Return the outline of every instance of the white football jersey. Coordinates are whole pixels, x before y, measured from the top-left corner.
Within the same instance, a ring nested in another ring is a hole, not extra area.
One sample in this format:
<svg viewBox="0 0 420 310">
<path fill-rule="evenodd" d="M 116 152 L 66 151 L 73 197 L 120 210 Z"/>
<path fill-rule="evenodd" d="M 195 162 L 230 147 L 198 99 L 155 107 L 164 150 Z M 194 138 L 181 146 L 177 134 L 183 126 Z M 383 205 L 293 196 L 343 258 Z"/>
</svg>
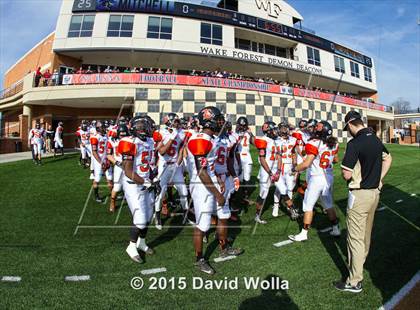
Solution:
<svg viewBox="0 0 420 310">
<path fill-rule="evenodd" d="M 38 144 L 42 143 L 43 139 L 45 135 L 45 132 L 43 128 L 38 129 L 34 128 L 30 130 L 30 135 L 29 135 L 32 142 Z"/>
<path fill-rule="evenodd" d="M 280 138 L 280 144 L 281 152 L 282 164 L 292 164 L 293 155 L 295 152 L 295 147 L 297 146 L 298 142 L 296 138 L 291 136 L 286 137 L 288 138 Z"/>
<path fill-rule="evenodd" d="M 281 151 L 280 146 L 280 140 L 278 139 L 272 139 L 266 136 L 261 136 L 263 137 L 256 137 L 255 140 L 255 145 L 259 151 L 260 156 L 265 156 L 265 158 L 269 167 L 270 167 L 272 171 L 276 171 L 278 167 L 277 164 Z"/>
<path fill-rule="evenodd" d="M 242 155 L 250 155 L 250 144 L 251 136 L 249 132 L 237 132 L 236 135 L 238 136 L 239 142 L 238 146 L 238 150 L 241 154 Z"/>
<path fill-rule="evenodd" d="M 118 146 L 120 139 L 113 138 L 109 138 L 107 142 L 107 154 L 109 155 L 113 155 L 116 161 L 122 161 L 122 156 L 118 151 Z"/>
<path fill-rule="evenodd" d="M 195 162 L 195 157 L 201 157 L 201 166 L 206 168 L 209 175 L 215 181 L 215 163 L 217 156 L 217 143 L 215 143 L 214 138 L 205 133 L 198 132 L 193 134 L 190 138 L 188 142 L 188 163 L 190 166 L 191 178 L 191 182 L 201 182 L 198 176 L 197 168 Z"/>
<path fill-rule="evenodd" d="M 177 161 L 181 147 L 184 142 L 185 138 L 185 134 L 183 130 L 178 130 L 176 137 L 173 141 L 171 146 L 164 155 L 159 154 L 159 162 L 174 163 Z M 161 129 L 160 133 L 162 137 L 160 142 L 164 145 L 165 145 L 169 142 L 172 132 L 173 129 L 170 129 L 166 128 L 162 130 Z"/>
<path fill-rule="evenodd" d="M 232 137 L 232 136 L 228 134 L 224 134 L 224 135 L 216 137 L 215 139 L 216 147 L 217 148 L 216 153 L 217 157 L 215 163 L 215 170 L 216 174 L 220 175 L 221 174 L 226 174 L 228 171 L 227 164 L 227 160 L 231 149 L 236 143 L 235 137 Z"/>
<path fill-rule="evenodd" d="M 311 166 L 309 167 L 308 172 L 310 176 L 315 175 L 322 175 L 326 174 L 333 175 L 333 161 L 334 157 L 338 152 L 338 144 L 335 145 L 333 149 L 331 149 L 322 141 L 318 139 L 311 139 L 305 146 L 305 150 L 307 155 L 313 154 L 315 158 Z"/>
<path fill-rule="evenodd" d="M 139 176 L 146 179 L 150 178 L 150 163 L 153 159 L 154 145 L 153 139 L 149 138 L 145 141 L 143 141 L 136 137 L 124 137 L 118 142 L 117 152 L 121 154 L 123 159 L 126 158 L 130 158 L 134 160 L 133 168 L 134 172 Z M 127 179 L 127 176 L 124 177 Z"/>
<path fill-rule="evenodd" d="M 86 145 L 89 144 L 89 135 L 88 131 L 85 131 L 81 129 L 80 128 L 77 132 L 77 134 L 80 138 L 82 143 Z"/>
<path fill-rule="evenodd" d="M 92 149 L 95 145 L 96 147 L 96 151 L 100 159 L 103 160 L 106 156 L 107 137 L 98 133 L 94 134 L 96 135 L 91 135 L 90 138 L 90 144 L 92 145 Z"/>
</svg>

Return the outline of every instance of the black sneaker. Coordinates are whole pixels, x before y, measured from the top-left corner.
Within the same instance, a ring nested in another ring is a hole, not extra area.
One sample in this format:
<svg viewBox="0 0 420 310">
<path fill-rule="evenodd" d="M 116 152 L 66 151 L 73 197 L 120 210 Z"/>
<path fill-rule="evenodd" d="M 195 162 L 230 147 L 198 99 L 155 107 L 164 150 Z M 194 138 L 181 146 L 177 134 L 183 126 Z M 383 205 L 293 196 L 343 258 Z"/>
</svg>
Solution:
<svg viewBox="0 0 420 310">
<path fill-rule="evenodd" d="M 202 258 L 193 264 L 200 270 L 200 271 L 205 273 L 211 275 L 215 274 L 215 271 L 208 263 L 204 258 Z"/>
<path fill-rule="evenodd" d="M 356 286 L 352 286 L 342 281 L 338 281 L 333 283 L 334 287 L 338 290 L 343 291 L 355 293 L 359 293 L 362 292 L 362 283 L 360 282 L 358 282 Z"/>
<path fill-rule="evenodd" d="M 244 252 L 243 249 L 239 248 L 235 248 L 228 246 L 226 248 L 220 251 L 220 257 L 234 256 L 238 256 L 242 254 Z"/>
</svg>

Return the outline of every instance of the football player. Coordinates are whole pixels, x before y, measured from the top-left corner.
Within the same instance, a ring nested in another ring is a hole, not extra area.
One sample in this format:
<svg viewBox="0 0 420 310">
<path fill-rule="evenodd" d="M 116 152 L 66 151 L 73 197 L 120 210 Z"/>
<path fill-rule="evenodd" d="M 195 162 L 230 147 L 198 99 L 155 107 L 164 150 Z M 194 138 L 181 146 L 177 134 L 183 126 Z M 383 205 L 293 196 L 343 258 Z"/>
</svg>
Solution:
<svg viewBox="0 0 420 310">
<path fill-rule="evenodd" d="M 128 127 L 124 124 L 117 127 L 118 128 L 115 136 L 111 136 L 108 140 L 107 145 L 107 158 L 113 166 L 113 187 L 111 193 L 111 197 L 110 206 L 109 210 L 111 213 L 115 211 L 115 204 L 117 197 L 118 192 L 120 192 L 122 188 L 122 159 L 121 155 L 118 151 L 118 146 L 119 142 L 122 138 L 127 137 L 130 135 Z"/>
<path fill-rule="evenodd" d="M 92 156 L 91 155 L 90 152 L 90 148 L 88 127 L 86 123 L 87 122 L 82 122 L 81 127 L 77 130 L 76 134 L 78 141 L 78 143 L 80 148 L 82 164 L 85 169 L 87 167 L 88 157 Z"/>
<path fill-rule="evenodd" d="M 55 143 L 54 148 L 54 157 L 56 157 L 57 151 L 59 148 L 61 151 L 61 155 L 64 155 L 63 140 L 63 122 L 60 121 L 55 131 L 54 142 Z"/>
<path fill-rule="evenodd" d="M 30 144 L 28 144 L 28 147 L 32 147 L 33 152 L 35 159 L 34 163 L 38 165 L 42 165 L 41 158 L 41 153 L 43 146 L 45 142 L 45 131 L 42 127 L 41 129 L 41 124 L 38 122 L 36 122 L 35 127 L 30 130 L 28 140 Z"/>
<path fill-rule="evenodd" d="M 157 147 L 159 159 L 158 164 L 158 174 L 160 182 L 161 191 L 156 200 L 155 210 L 156 226 L 160 231 L 162 227 L 160 214 L 162 201 L 167 190 L 169 184 L 173 184 L 177 190 L 182 208 L 184 213 L 184 219 L 186 218 L 188 209 L 188 191 L 184 181 L 183 170 L 181 166 L 183 158 L 183 144 L 185 137 L 183 130 L 181 128 L 181 123 L 179 117 L 174 113 L 170 113 L 165 116 L 163 121 L 165 128 L 160 131 L 162 138 Z"/>
<path fill-rule="evenodd" d="M 107 142 L 106 129 L 103 123 L 97 120 L 95 130 L 96 134 L 90 136 L 90 143 L 92 151 L 92 155 L 93 175 L 94 177 L 93 182 L 93 186 L 95 197 L 96 202 L 103 202 L 103 199 L 99 195 L 99 183 L 104 172 L 106 177 L 109 189 L 111 190 L 113 186 L 112 181 L 112 167 L 110 167 L 109 162 L 106 157 L 106 146 Z"/>
<path fill-rule="evenodd" d="M 248 120 L 244 117 L 239 117 L 236 122 L 236 134 L 239 140 L 238 145 L 238 152 L 240 161 L 236 163 L 240 164 L 238 171 L 240 181 L 244 186 L 244 200 L 248 199 L 249 193 L 248 188 L 250 185 L 251 176 L 252 168 L 253 163 L 250 151 L 250 144 L 254 144 L 254 136 L 250 130 L 249 131 Z"/>
<path fill-rule="evenodd" d="M 299 215 L 297 210 L 293 204 L 293 190 L 295 186 L 295 177 L 289 173 L 296 164 L 296 157 L 295 148 L 297 147 L 298 143 L 297 139 L 291 136 L 289 132 L 289 125 L 283 122 L 279 124 L 280 144 L 281 155 L 280 159 L 281 163 L 281 173 L 279 179 L 276 183 L 276 189 L 274 197 L 274 204 L 272 213 L 273 217 L 278 217 L 279 206 L 279 202 L 283 201 L 286 206 L 292 220 L 296 220 Z"/>
<path fill-rule="evenodd" d="M 263 209 L 266 197 L 267 197 L 271 185 L 276 183 L 280 177 L 281 163 L 279 159 L 280 157 L 280 143 L 278 137 L 278 130 L 276 124 L 270 121 L 268 121 L 263 124 L 262 129 L 264 136 L 255 138 L 255 145 L 259 152 L 259 159 L 260 163 L 259 178 L 260 191 L 256 203 L 256 212 L 255 221 L 260 224 L 266 224 L 267 222 L 261 219 L 261 213 Z"/>
<path fill-rule="evenodd" d="M 126 200 L 132 214 L 133 220 L 133 225 L 130 231 L 130 241 L 126 251 L 132 260 L 138 263 L 143 263 L 138 251 L 139 249 L 149 255 L 155 254 L 154 252 L 146 243 L 146 236 L 153 214 L 154 194 L 152 182 L 154 177 L 150 168 L 150 161 L 153 160 L 154 144 L 152 137 L 152 126 L 149 120 L 143 116 L 136 116 L 130 122 L 131 136 L 122 138 L 118 144 L 118 152 L 122 157 L 123 179 L 123 188 Z"/>
<path fill-rule="evenodd" d="M 215 162 L 215 171 L 220 190 L 224 193 L 225 203 L 231 209 L 230 199 L 233 193 L 239 190 L 240 182 L 235 170 L 234 165 L 236 157 L 236 152 L 237 138 L 230 133 L 232 126 L 231 122 L 225 120 L 223 116 L 218 119 L 218 128 L 220 129 L 215 140 L 217 147 L 216 155 L 217 153 L 217 158 Z M 237 220 L 236 216 L 233 216 L 233 220 Z M 226 221 L 225 219 L 220 221 Z M 232 220 L 232 213 L 231 218 Z"/>
<path fill-rule="evenodd" d="M 303 204 L 304 217 L 303 220 L 303 227 L 300 233 L 296 235 L 290 235 L 289 238 L 293 241 L 304 241 L 308 239 L 307 235 L 313 218 L 313 209 L 319 198 L 326 209 L 328 217 L 332 224 L 332 231 L 329 233 L 333 236 L 340 236 L 340 231 L 335 210 L 333 207 L 333 184 L 334 180 L 333 171 L 333 163 L 338 162 L 338 143 L 336 138 L 332 136 L 332 128 L 330 124 L 324 120 L 316 124 L 313 138 L 311 138 L 305 146 L 306 156 L 304 162 L 291 169 L 291 173 L 307 170 L 308 186 L 304 197 Z"/>
<path fill-rule="evenodd" d="M 194 230 L 194 244 L 196 259 L 195 266 L 201 271 L 208 274 L 216 273 L 203 256 L 203 235 L 210 229 L 212 213 L 216 213 L 218 218 L 217 228 L 218 238 L 222 256 L 233 255 L 238 255 L 242 253 L 242 249 L 233 249 L 227 242 L 227 221 L 231 215 L 230 210 L 224 195 L 224 188 L 220 186 L 215 173 L 215 162 L 217 158 L 218 145 L 215 140 L 214 136 L 220 129 L 218 120 L 224 117 L 216 107 L 204 107 L 199 114 L 199 123 L 202 128 L 201 132 L 193 134 L 187 143 L 189 162 L 192 162 L 190 189 L 195 211 L 196 223 Z"/>
</svg>

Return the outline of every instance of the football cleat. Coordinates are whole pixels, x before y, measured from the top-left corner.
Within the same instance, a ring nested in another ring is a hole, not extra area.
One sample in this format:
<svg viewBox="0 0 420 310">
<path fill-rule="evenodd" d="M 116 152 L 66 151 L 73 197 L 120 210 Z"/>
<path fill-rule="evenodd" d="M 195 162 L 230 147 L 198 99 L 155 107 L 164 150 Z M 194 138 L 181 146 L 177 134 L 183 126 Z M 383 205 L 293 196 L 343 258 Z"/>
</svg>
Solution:
<svg viewBox="0 0 420 310">
<path fill-rule="evenodd" d="M 287 209 L 289 213 L 291 219 L 293 220 L 297 220 L 299 217 L 300 216 L 298 211 L 293 205 L 292 207 L 288 207 Z"/>
<path fill-rule="evenodd" d="M 156 212 L 155 215 L 155 225 L 156 229 L 161 230 L 163 229 L 161 228 L 163 228 L 161 219 L 160 212 Z"/>
<path fill-rule="evenodd" d="M 220 257 L 234 256 L 238 256 L 242 254 L 244 251 L 243 249 L 239 248 L 234 248 L 230 246 L 227 246 L 226 248 L 220 251 Z"/>
<path fill-rule="evenodd" d="M 306 232 L 306 234 L 302 232 L 296 235 L 289 235 L 288 238 L 293 241 L 299 242 L 306 241 L 308 239 L 307 234 Z"/>
<path fill-rule="evenodd" d="M 204 235 L 203 238 L 203 243 L 208 243 L 208 239 L 207 235 Z"/>
<path fill-rule="evenodd" d="M 261 219 L 259 215 L 256 215 L 255 217 L 255 221 L 260 224 L 267 224 L 267 221 Z"/>
<path fill-rule="evenodd" d="M 131 241 L 126 250 L 127 253 L 134 262 L 139 263 L 143 263 L 143 261 L 139 254 L 136 245 L 133 243 Z"/>
<path fill-rule="evenodd" d="M 141 240 L 139 237 L 136 243 L 136 248 L 140 250 L 146 254 L 148 255 L 152 255 L 154 254 L 154 250 L 145 244 L 145 242 L 144 241 L 142 245 L 140 241 Z"/>
<path fill-rule="evenodd" d="M 200 269 L 200 271 L 210 275 L 214 275 L 215 273 L 215 271 L 204 258 L 202 258 L 199 260 L 194 264 L 199 271 Z"/>
<path fill-rule="evenodd" d="M 278 204 L 274 204 L 273 207 L 272 216 L 274 217 L 278 217 L 279 215 L 279 206 Z"/>
<path fill-rule="evenodd" d="M 339 237 L 341 234 L 341 232 L 338 223 L 337 225 L 333 225 L 332 228 L 331 232 L 330 230 L 330 235 L 335 237 Z"/>
</svg>

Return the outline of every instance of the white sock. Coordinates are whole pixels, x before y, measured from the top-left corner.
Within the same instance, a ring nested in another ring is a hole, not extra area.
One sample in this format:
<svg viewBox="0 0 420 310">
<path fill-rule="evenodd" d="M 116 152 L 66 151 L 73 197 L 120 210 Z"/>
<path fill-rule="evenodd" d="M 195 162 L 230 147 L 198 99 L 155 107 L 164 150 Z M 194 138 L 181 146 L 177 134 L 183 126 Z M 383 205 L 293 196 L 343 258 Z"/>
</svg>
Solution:
<svg viewBox="0 0 420 310">
<path fill-rule="evenodd" d="M 138 246 L 136 247 L 142 249 L 146 250 L 148 249 L 148 245 L 147 247 L 145 239 L 139 237 L 136 244 Z"/>
<path fill-rule="evenodd" d="M 306 237 L 307 237 L 308 232 L 309 231 L 302 228 L 301 234 Z"/>
</svg>

